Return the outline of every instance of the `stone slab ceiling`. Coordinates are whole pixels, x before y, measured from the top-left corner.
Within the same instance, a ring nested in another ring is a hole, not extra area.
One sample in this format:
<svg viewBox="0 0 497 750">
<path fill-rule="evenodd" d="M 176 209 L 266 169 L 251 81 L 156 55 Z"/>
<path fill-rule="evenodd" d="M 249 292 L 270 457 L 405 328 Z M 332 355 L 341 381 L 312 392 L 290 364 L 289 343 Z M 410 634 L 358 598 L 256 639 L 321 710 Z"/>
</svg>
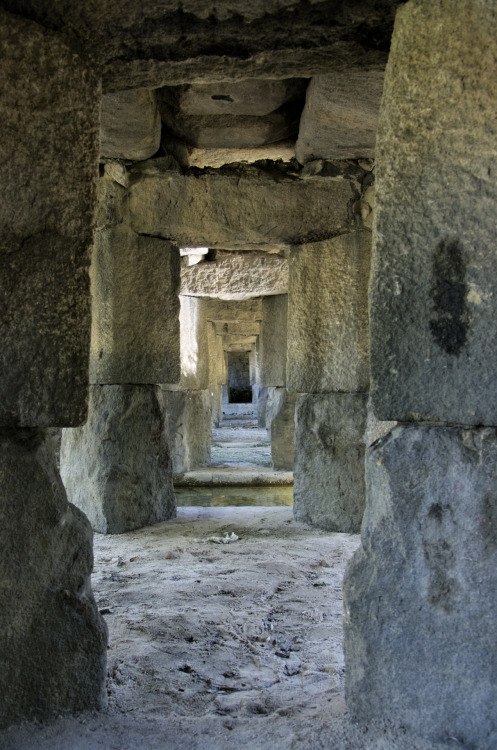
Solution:
<svg viewBox="0 0 497 750">
<path fill-rule="evenodd" d="M 68 44 L 86 56 L 103 75 L 104 88 L 108 91 L 142 86 L 151 87 L 188 82 L 208 82 L 249 78 L 309 76 L 340 66 L 344 69 L 359 60 L 386 60 L 395 11 L 401 0 L 316 0 L 252 0 L 242 3 L 237 0 L 146 0 L 138 4 L 135 0 L 79 0 L 4 0 L 2 4 L 6 10 L 36 21 L 45 27 L 59 32 Z"/>
</svg>

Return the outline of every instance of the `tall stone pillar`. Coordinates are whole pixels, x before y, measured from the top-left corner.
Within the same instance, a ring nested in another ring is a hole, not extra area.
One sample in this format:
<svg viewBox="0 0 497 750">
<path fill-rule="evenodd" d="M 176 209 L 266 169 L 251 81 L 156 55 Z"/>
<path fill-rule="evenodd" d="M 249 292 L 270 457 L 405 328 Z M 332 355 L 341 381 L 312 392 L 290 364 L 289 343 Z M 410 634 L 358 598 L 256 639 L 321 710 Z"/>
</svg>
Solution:
<svg viewBox="0 0 497 750">
<path fill-rule="evenodd" d="M 365 502 L 364 454 L 367 431 L 369 376 L 369 355 L 367 293 L 370 265 L 371 232 L 365 228 L 326 241 L 305 245 L 292 250 L 289 286 L 287 388 L 302 394 L 297 403 L 295 419 L 294 512 L 296 518 L 333 531 L 359 532 Z"/>
<path fill-rule="evenodd" d="M 106 175 L 100 181 L 99 208 L 91 272 L 93 305 L 90 362 L 90 390 L 89 417 L 85 426 L 63 431 L 61 451 L 61 473 L 69 498 L 86 513 L 94 529 L 102 533 L 119 533 L 173 517 L 176 511 L 172 479 L 172 467 L 161 383 L 179 379 L 179 251 L 169 241 L 136 235 L 127 225 L 124 204 L 127 191 Z"/>
<path fill-rule="evenodd" d="M 362 546 L 347 571 L 345 586 L 346 612 L 345 644 L 347 709 L 358 722 L 381 716 L 436 741 L 456 740 L 462 745 L 487 750 L 496 746 L 497 662 L 494 649 L 497 638 L 497 503 L 497 394 L 494 381 L 497 352 L 497 260 L 495 250 L 495 221 L 497 158 L 495 118 L 497 97 L 497 16 L 493 5 L 475 0 L 458 0 L 452 3 L 412 0 L 398 11 L 387 72 L 377 142 L 377 209 L 371 281 L 371 358 L 374 410 L 381 419 L 398 419 L 404 423 L 371 447 L 367 460 L 367 507 L 362 530 Z"/>
<path fill-rule="evenodd" d="M 180 343 L 181 377 L 178 385 L 164 385 L 162 389 L 168 418 L 169 439 L 172 451 L 173 469 L 176 474 L 210 465 L 210 458 L 212 428 L 211 405 L 211 397 L 209 393 L 209 354 L 208 323 L 206 315 L 206 299 L 180 295 Z"/>
<path fill-rule="evenodd" d="M 90 323 L 89 264 L 95 203 L 98 150 L 99 84 L 77 55 L 44 28 L 0 11 L 0 178 L 0 240 L 2 247 L 0 270 L 0 370 L 0 664 L 0 727 L 27 719 L 44 719 L 64 712 L 100 708 L 105 700 L 106 629 L 91 592 L 92 531 L 82 512 L 70 505 L 58 474 L 49 428 L 80 424 L 86 417 Z"/>
</svg>

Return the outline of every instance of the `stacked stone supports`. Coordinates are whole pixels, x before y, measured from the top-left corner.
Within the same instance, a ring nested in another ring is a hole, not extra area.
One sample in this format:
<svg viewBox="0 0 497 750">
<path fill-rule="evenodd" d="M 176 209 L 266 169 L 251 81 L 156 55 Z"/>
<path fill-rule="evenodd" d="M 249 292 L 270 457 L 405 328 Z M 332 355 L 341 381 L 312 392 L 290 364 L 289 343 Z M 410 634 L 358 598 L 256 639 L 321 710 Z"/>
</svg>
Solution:
<svg viewBox="0 0 497 750">
<path fill-rule="evenodd" d="M 364 454 L 367 429 L 369 366 L 367 292 L 370 262 L 371 234 L 368 230 L 358 230 L 324 242 L 302 246 L 293 250 L 291 259 L 288 322 L 287 388 L 303 394 L 297 402 L 295 429 L 294 494 L 294 515 L 299 519 L 333 531 L 359 532 L 365 501 Z"/>
<path fill-rule="evenodd" d="M 126 190 L 106 175 L 100 180 L 99 207 L 91 274 L 93 299 L 90 359 L 90 389 L 89 418 L 85 426 L 63 431 L 61 451 L 61 474 L 70 499 L 88 515 L 94 529 L 102 533 L 119 533 L 170 518 L 176 513 L 172 477 L 172 469 L 161 383 L 178 381 L 180 376 L 179 305 L 179 252 L 171 243 L 157 238 L 141 237 L 129 228 L 125 208 Z"/>
<path fill-rule="evenodd" d="M 379 417 L 405 422 L 370 448 L 367 460 L 367 507 L 362 530 L 362 546 L 347 571 L 345 587 L 346 611 L 345 646 L 348 711 L 361 723 L 379 715 L 436 741 L 456 741 L 462 745 L 487 750 L 497 745 L 495 710 L 497 698 L 496 625 L 497 545 L 496 485 L 497 481 L 497 402 L 494 381 L 496 344 L 495 259 L 495 219 L 497 155 L 495 144 L 495 103 L 497 99 L 497 16 L 491 4 L 466 0 L 450 3 L 413 0 L 401 8 L 397 16 L 380 117 L 377 147 L 377 211 L 371 281 L 371 354 L 374 409 Z"/>
<path fill-rule="evenodd" d="M 206 317 L 206 301 L 200 298 L 180 295 L 180 341 L 181 377 L 178 385 L 163 385 L 163 396 L 168 416 L 169 441 L 171 446 L 174 473 L 181 473 L 209 465 L 211 445 L 211 397 L 209 392 L 210 368 L 209 340 L 208 331 L 209 324 Z"/>
<path fill-rule="evenodd" d="M 57 470 L 50 428 L 82 423 L 86 417 L 90 326 L 89 261 L 96 194 L 98 139 L 99 84 L 81 60 L 44 27 L 0 12 L 1 83 L 0 210 L 1 371 L 0 394 L 0 722 L 0 726 L 28 719 L 45 719 L 64 712 L 100 708 L 105 701 L 106 629 L 91 593 L 92 531 L 81 511 L 69 504 Z"/>
</svg>

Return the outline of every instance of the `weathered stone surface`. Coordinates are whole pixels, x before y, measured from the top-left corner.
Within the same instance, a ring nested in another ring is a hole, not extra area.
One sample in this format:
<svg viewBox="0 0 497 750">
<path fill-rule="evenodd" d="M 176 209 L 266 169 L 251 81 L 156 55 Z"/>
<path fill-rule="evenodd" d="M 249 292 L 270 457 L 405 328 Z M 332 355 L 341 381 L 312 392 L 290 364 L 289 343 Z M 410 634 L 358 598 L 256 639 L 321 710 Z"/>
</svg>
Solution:
<svg viewBox="0 0 497 750">
<path fill-rule="evenodd" d="M 169 243 L 157 238 L 138 236 L 124 224 L 97 233 L 91 270 L 93 305 L 90 369 L 90 382 L 97 384 L 177 382 L 180 376 L 180 338 L 178 289 L 180 268 L 178 250 Z"/>
<path fill-rule="evenodd" d="M 263 117 L 235 116 L 230 115 L 216 116 L 185 116 L 163 117 L 169 131 L 189 144 L 194 147 L 207 149 L 230 148 L 256 148 L 281 141 L 297 135 L 298 127 L 298 119 L 283 111 L 279 111 Z"/>
<path fill-rule="evenodd" d="M 497 442 L 494 429 L 472 429 L 414 425 L 396 428 L 369 450 L 367 461 L 368 502 L 362 529 L 362 546 L 348 567 L 345 582 L 346 617 L 345 634 L 346 688 L 348 711 L 354 719 L 362 722 L 379 715 L 439 742 L 455 736 L 462 745 L 487 750 L 496 747 L 495 707 L 497 698 L 497 675 L 494 646 L 497 636 L 497 622 L 494 593 L 497 583 L 497 516 L 494 503 L 497 474 Z"/>
<path fill-rule="evenodd" d="M 127 208 L 126 204 L 127 192 L 124 186 L 119 184 L 108 172 L 98 179 L 98 196 L 95 217 L 95 230 L 98 231 L 112 228 L 127 221 Z"/>
<path fill-rule="evenodd" d="M 251 252 L 247 253 L 222 252 L 218 251 L 213 261 L 199 263 L 194 266 L 181 268 L 181 294 L 213 297 L 228 301 L 242 300 L 258 296 L 278 294 L 285 294 L 288 290 L 289 263 L 285 257 L 273 254 Z"/>
<path fill-rule="evenodd" d="M 100 152 L 101 156 L 109 158 L 120 158 L 128 160 L 137 161 L 148 159 L 156 153 L 160 146 L 161 132 L 161 120 L 157 104 L 155 92 L 147 89 L 136 89 L 109 93 L 103 96 L 101 108 L 101 139 Z"/>
<path fill-rule="evenodd" d="M 157 91 L 159 101 L 185 115 L 224 115 L 263 116 L 271 114 L 287 102 L 298 97 L 302 97 L 305 93 L 308 81 L 304 79 L 270 80 L 262 80 L 249 79 L 235 82 L 223 82 L 201 85 L 188 85 L 171 88 L 165 87 Z"/>
<path fill-rule="evenodd" d="M 172 455 L 173 470 L 176 475 L 210 465 L 212 425 L 211 398 L 209 390 L 194 390 L 172 391 L 163 389 L 163 396 L 168 426 L 168 437 Z"/>
<path fill-rule="evenodd" d="M 160 160 L 153 160 L 159 162 L 156 174 L 140 175 L 135 172 L 135 180 L 130 189 L 131 226 L 139 233 L 163 237 L 174 241 L 181 246 L 208 246 L 212 248 L 272 249 L 321 240 L 342 233 L 352 226 L 348 205 L 357 197 L 354 181 L 345 177 L 326 178 L 318 177 L 301 180 L 288 176 L 284 170 L 276 176 L 250 166 L 233 170 L 184 175 L 173 171 L 160 171 Z"/>
<path fill-rule="evenodd" d="M 289 287 L 287 381 L 288 388 L 297 392 L 313 393 L 365 391 L 369 389 L 368 289 L 371 245 L 371 234 L 365 229 L 319 243 L 309 244 L 292 250 Z"/>
<path fill-rule="evenodd" d="M 78 49 L 83 49 L 86 56 L 103 74 L 106 90 L 117 90 L 133 87 L 156 87 L 168 84 L 266 78 L 309 77 L 319 72 L 351 67 L 359 60 L 365 64 L 372 60 L 386 60 L 395 9 L 400 0 L 347 0 L 338 4 L 333 0 L 321 0 L 310 4 L 288 0 L 253 0 L 242 5 L 238 0 L 218 0 L 214 3 L 197 0 L 162 2 L 147 0 L 137 9 L 136 0 L 102 0 L 98 4 L 85 0 L 75 5 L 72 0 L 4 0 L 4 7 L 15 13 L 24 14 L 59 33 Z"/>
<path fill-rule="evenodd" d="M 326 75 L 315 76 L 310 82 L 300 124 L 299 135 L 296 146 L 296 157 L 302 164 L 315 159 L 355 159 L 374 156 L 377 122 L 383 85 L 384 71 L 383 65 L 372 69 L 356 67 Z"/>
<path fill-rule="evenodd" d="M 376 234 L 371 281 L 371 353 L 374 408 L 380 419 L 425 419 L 468 424 L 497 424 L 497 393 L 494 376 L 497 365 L 497 342 L 495 281 L 497 277 L 494 211 L 497 189 L 493 175 L 497 169 L 495 103 L 497 96 L 496 17 L 494 8 L 488 3 L 457 2 L 456 10 L 442 3 L 410 2 L 399 11 L 379 123 L 377 153 Z"/>
<path fill-rule="evenodd" d="M 61 474 L 69 499 L 87 515 L 94 529 L 102 533 L 120 533 L 168 519 L 175 515 L 176 509 L 172 480 L 172 467 L 162 393 L 159 386 L 117 385 L 90 386 L 89 421 L 81 428 L 63 430 L 61 454 Z"/>
<path fill-rule="evenodd" d="M 305 394 L 299 398 L 296 408 L 294 486 L 294 518 L 330 531 L 354 533 L 360 530 L 366 499 L 364 459 L 367 418 L 368 394 L 336 393 L 317 395 Z"/>
<path fill-rule="evenodd" d="M 211 417 L 212 427 L 218 427 L 223 417 L 222 386 L 218 385 L 213 385 L 211 384 L 209 388 L 211 407 Z"/>
<path fill-rule="evenodd" d="M 265 386 L 286 386 L 287 333 L 288 295 L 277 295 L 264 298 L 262 304 L 262 319 L 260 345 L 261 373 L 261 383 Z"/>
<path fill-rule="evenodd" d="M 62 713 L 101 708 L 105 702 L 106 654 L 107 630 L 92 596 L 90 577 L 93 565 L 91 528 L 83 513 L 69 504 L 55 464 L 55 453 L 48 430 L 0 430 L 0 662 L 0 727 L 24 720 L 52 718 Z"/>
<path fill-rule="evenodd" d="M 52 34 L 34 24 L 2 12 L 0 16 L 0 46 L 2 50 L 0 118 L 2 129 L 0 144 L 0 245 L 0 336 L 2 343 L 0 351 L 0 426 L 51 426 L 80 424 L 86 417 L 90 323 L 90 300 L 88 271 L 97 178 L 99 84 L 80 59 Z"/>
<path fill-rule="evenodd" d="M 262 320 L 262 298 L 255 298 L 241 301 L 227 301 L 216 299 L 210 299 L 206 301 L 207 316 L 209 320 L 215 322 L 258 321 Z"/>
<path fill-rule="evenodd" d="M 181 375 L 179 387 L 183 389 L 206 389 L 209 382 L 209 356 L 206 311 L 206 301 L 199 298 L 180 295 L 180 339 Z"/>
<path fill-rule="evenodd" d="M 227 335 L 239 336 L 243 337 L 248 336 L 255 336 L 259 335 L 261 325 L 260 321 L 248 322 L 250 321 L 227 321 L 225 322 L 219 321 L 214 323 L 216 334 L 220 336 Z"/>
<path fill-rule="evenodd" d="M 209 361 L 209 384 L 212 386 L 218 386 L 226 383 L 225 364 L 225 360 L 222 340 L 222 336 L 216 336 L 216 324 L 209 321 L 207 323 L 207 337 Z M 208 301 L 204 300 L 206 306 L 208 306 Z"/>
<path fill-rule="evenodd" d="M 290 162 L 295 156 L 295 143 L 293 139 L 270 144 L 256 148 L 196 148 L 188 145 L 177 139 L 173 139 L 166 133 L 163 138 L 162 145 L 166 152 L 174 155 L 178 162 L 184 168 L 194 167 L 201 168 L 209 167 L 218 168 L 228 165 L 243 163 L 248 164 L 263 160 Z"/>
<path fill-rule="evenodd" d="M 273 394 L 273 403 L 270 407 L 271 412 L 270 415 L 271 419 L 269 428 L 271 440 L 271 454 L 274 468 L 280 470 L 294 471 L 295 427 L 295 411 L 297 399 L 299 394 L 290 393 L 285 389 L 275 388 Z"/>
</svg>

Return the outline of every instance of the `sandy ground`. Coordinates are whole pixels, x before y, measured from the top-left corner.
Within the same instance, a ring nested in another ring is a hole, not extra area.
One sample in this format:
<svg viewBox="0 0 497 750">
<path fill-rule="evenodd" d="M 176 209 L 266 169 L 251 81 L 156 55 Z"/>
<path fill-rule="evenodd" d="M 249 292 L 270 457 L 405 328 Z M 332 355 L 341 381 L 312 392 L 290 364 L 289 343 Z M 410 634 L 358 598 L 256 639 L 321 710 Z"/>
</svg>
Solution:
<svg viewBox="0 0 497 750">
<path fill-rule="evenodd" d="M 108 707 L 105 712 L 62 717 L 50 724 L 26 724 L 0 733 L 1 750 L 184 750 L 259 749 L 396 750 L 429 750 L 433 745 L 409 738 L 400 731 L 382 725 L 352 726 L 347 721 L 344 699 L 344 663 L 342 649 L 342 607 L 341 586 L 345 565 L 359 544 L 358 536 L 324 533 L 293 521 L 291 507 L 180 508 L 177 520 L 118 536 L 95 536 L 94 592 L 109 627 L 108 674 Z M 233 533 L 240 538 L 228 545 L 207 541 L 211 536 L 224 537 Z"/>
</svg>

